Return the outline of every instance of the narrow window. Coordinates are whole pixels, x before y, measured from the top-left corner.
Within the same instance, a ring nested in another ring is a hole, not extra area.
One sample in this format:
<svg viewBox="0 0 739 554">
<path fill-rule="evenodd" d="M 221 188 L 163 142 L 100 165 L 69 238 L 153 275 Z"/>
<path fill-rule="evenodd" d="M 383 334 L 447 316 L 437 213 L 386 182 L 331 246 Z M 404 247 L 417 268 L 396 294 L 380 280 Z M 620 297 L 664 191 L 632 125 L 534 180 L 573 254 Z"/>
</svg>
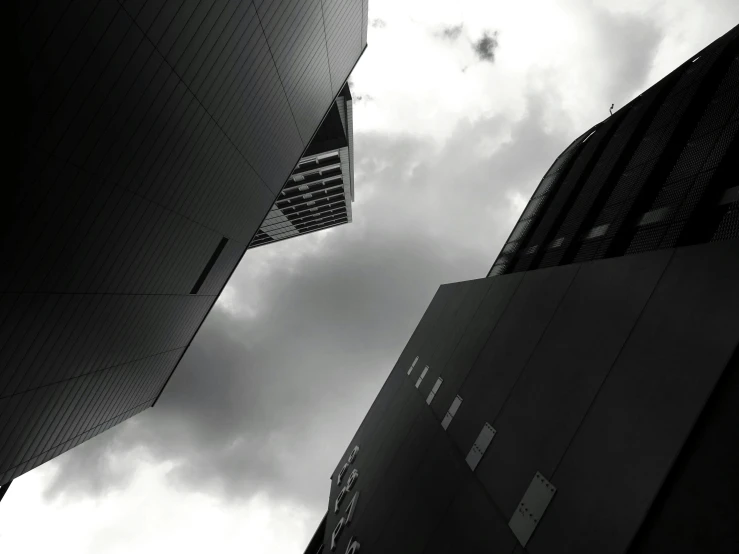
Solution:
<svg viewBox="0 0 739 554">
<path fill-rule="evenodd" d="M 435 396 L 444 380 L 440 377 L 439 377 L 433 387 L 427 398 L 426 402 L 429 406 Z"/>
<path fill-rule="evenodd" d="M 482 458 L 496 433 L 496 431 L 490 424 L 486 422 L 467 456 L 466 460 L 471 469 L 474 471 Z"/>
<path fill-rule="evenodd" d="M 220 241 L 210 258 L 189 294 L 197 294 L 202 285 L 216 262 L 219 256 L 225 247 L 228 240 L 227 238 L 223 237 Z"/>
<path fill-rule="evenodd" d="M 416 388 L 418 389 L 427 372 L 429 368 L 429 366 L 425 366 L 415 385 Z"/>
<path fill-rule="evenodd" d="M 584 241 L 585 240 L 596 238 L 605 235 L 606 232 L 610 224 L 605 224 L 594 227 L 588 231 L 584 237 Z"/>
<path fill-rule="evenodd" d="M 444 429 L 447 429 L 458 409 L 462 402 L 462 399 L 458 394 L 454 400 L 453 400 L 451 405 L 441 424 Z"/>
<path fill-rule="evenodd" d="M 419 358 L 420 357 L 416 356 L 410 367 L 407 372 L 407 375 L 410 375 Z"/>
</svg>

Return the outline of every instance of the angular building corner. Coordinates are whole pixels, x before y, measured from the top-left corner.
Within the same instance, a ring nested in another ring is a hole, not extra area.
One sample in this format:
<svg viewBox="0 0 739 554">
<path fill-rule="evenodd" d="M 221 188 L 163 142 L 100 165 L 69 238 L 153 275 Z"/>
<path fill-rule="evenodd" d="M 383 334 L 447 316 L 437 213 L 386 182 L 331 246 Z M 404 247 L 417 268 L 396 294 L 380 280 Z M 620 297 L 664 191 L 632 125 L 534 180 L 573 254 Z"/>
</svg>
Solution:
<svg viewBox="0 0 739 554">
<path fill-rule="evenodd" d="M 354 198 L 353 143 L 353 122 L 352 97 L 347 83 L 343 87 L 312 140 L 290 176 L 249 246 L 253 248 L 350 222 L 352 217 L 351 204 Z"/>
<path fill-rule="evenodd" d="M 337 552 L 424 554 L 487 552 L 547 554 L 610 554 L 739 552 L 739 255 L 739 26 L 704 49 L 609 118 L 582 134 L 558 157 L 542 179 L 486 278 L 441 286 L 332 474 L 327 514 L 306 554 Z"/>
<path fill-rule="evenodd" d="M 5 23 L 12 41 L 8 71 L 14 114 L 12 131 L 14 156 L 0 224 L 0 464 L 0 495 L 13 479 L 153 405 L 248 247 L 260 244 L 258 236 L 275 234 L 279 239 L 350 221 L 353 189 L 350 95 L 345 83 L 366 46 L 367 0 L 147 2 L 114 1 L 60 2 L 14 2 Z M 309 189 L 289 188 L 303 172 Z M 303 163 L 321 167 L 299 172 Z M 276 234 L 277 218 L 287 222 Z M 299 193 L 307 204 L 295 205 Z"/>
</svg>

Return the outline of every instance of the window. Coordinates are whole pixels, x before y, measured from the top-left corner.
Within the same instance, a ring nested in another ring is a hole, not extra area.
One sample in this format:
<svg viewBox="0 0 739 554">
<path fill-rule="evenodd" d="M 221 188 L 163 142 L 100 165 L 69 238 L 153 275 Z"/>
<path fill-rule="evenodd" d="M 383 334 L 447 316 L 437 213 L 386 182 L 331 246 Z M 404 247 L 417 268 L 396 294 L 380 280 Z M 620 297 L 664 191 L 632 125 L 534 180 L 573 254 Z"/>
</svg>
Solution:
<svg viewBox="0 0 739 554">
<path fill-rule="evenodd" d="M 644 213 L 637 224 L 637 226 L 642 226 L 647 225 L 661 221 L 665 219 L 669 214 L 672 208 L 668 207 L 664 207 Z"/>
<path fill-rule="evenodd" d="M 604 235 L 609 227 L 609 224 L 605 224 L 594 227 L 588 231 L 584 237 L 585 240 L 596 238 Z"/>
<path fill-rule="evenodd" d="M 190 292 L 190 294 L 197 294 L 215 263 L 227 244 L 228 238 L 222 237 L 211 256 Z"/>
<path fill-rule="evenodd" d="M 438 391 L 440 387 L 443 382 L 443 378 L 439 377 L 433 387 L 427 398 L 426 403 L 429 405 Z"/>
<path fill-rule="evenodd" d="M 451 405 L 441 424 L 444 429 L 447 429 L 462 402 L 462 399 L 458 394 L 454 400 L 453 400 Z"/>
<path fill-rule="evenodd" d="M 419 358 L 420 357 L 416 356 L 410 367 L 407 372 L 407 375 L 410 375 Z"/>
<path fill-rule="evenodd" d="M 474 471 L 488 448 L 496 432 L 496 431 L 487 421 L 484 425 L 467 456 L 466 460 L 471 469 Z"/>
<path fill-rule="evenodd" d="M 428 372 L 429 366 L 425 366 L 414 387 L 418 389 L 427 372 Z"/>
</svg>

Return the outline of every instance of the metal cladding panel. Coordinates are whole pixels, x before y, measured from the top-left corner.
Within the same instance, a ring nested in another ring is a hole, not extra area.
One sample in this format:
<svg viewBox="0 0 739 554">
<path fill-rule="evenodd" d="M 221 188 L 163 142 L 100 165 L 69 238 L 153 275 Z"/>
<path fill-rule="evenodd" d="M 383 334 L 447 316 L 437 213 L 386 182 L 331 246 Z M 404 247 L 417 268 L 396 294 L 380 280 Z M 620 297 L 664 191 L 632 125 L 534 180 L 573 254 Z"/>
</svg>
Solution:
<svg viewBox="0 0 739 554">
<path fill-rule="evenodd" d="M 479 355 L 458 393 L 464 401 L 448 430 L 449 435 L 462 452 L 468 452 L 485 421 L 493 422 L 534 350 L 575 275 L 580 267 L 569 266 L 526 273 L 509 304 Z"/>
<path fill-rule="evenodd" d="M 476 313 L 490 285 L 489 281 L 484 279 L 454 285 L 456 301 L 448 304 L 451 309 L 443 317 L 444 324 L 438 326 L 438 331 L 433 335 L 431 345 L 433 349 L 428 358 L 424 357 L 418 360 L 429 365 L 429 371 L 419 389 L 424 396 L 428 395 L 438 377 L 446 378 L 447 364 L 448 360 Z"/>
<path fill-rule="evenodd" d="M 497 416 L 492 422 L 498 433 L 487 454 L 476 470 L 481 481 L 504 513 L 513 514 L 522 494 L 536 471 L 550 478 L 630 334 L 671 257 L 672 251 L 659 251 L 643 256 L 611 259 L 581 267 L 564 296 Z"/>
<path fill-rule="evenodd" d="M 523 275 L 514 274 L 500 277 L 494 280 L 485 280 L 489 285 L 487 292 L 461 337 L 457 342 L 452 353 L 443 369 L 444 384 L 436 394 L 432 406 L 434 413 L 441 419 L 445 417 L 447 410 L 459 391 L 470 370 L 480 354 L 490 335 L 505 311 L 515 291 L 521 282 Z"/>
<path fill-rule="evenodd" d="M 362 495 L 356 511 L 351 533 L 363 539 L 363 545 L 376 544 L 396 516 L 392 512 L 392 508 L 398 504 L 398 497 L 408 495 L 415 476 L 423 462 L 429 455 L 430 446 L 433 439 L 440 431 L 440 427 L 427 410 L 419 410 L 411 426 L 405 428 L 402 440 L 392 444 L 392 449 L 384 452 L 382 457 L 365 470 L 360 469 L 361 477 L 357 485 Z M 339 551 L 345 547 L 343 542 L 339 546 Z M 344 536 L 343 541 L 349 538 Z M 409 503 L 414 504 L 410 498 Z"/>
<path fill-rule="evenodd" d="M 349 71 L 359 57 L 362 32 L 351 18 L 339 18 L 328 42 L 321 2 L 274 1 L 265 6 L 231 0 L 132 2 L 42 0 L 33 4 L 16 2 L 10 74 L 17 113 L 9 131 L 15 137 L 13 189 L 7 195 L 0 237 L 0 406 L 1 410 L 0 485 L 153 404 L 220 292 L 325 114 L 346 77 L 332 85 L 328 59 L 341 59 Z M 361 3 L 336 0 L 334 13 L 356 13 L 361 26 Z"/>
<path fill-rule="evenodd" d="M 442 521 L 438 523 L 427 544 L 424 554 L 436 554 L 484 552 L 494 554 L 511 554 L 516 542 L 502 516 L 470 473 L 463 472 L 456 495 Z"/>
<path fill-rule="evenodd" d="M 334 94 L 338 94 L 366 44 L 366 35 L 367 21 L 364 2 L 356 0 L 321 0 L 324 18 L 332 85 Z"/>
<path fill-rule="evenodd" d="M 376 541 L 368 541 L 368 551 L 393 552 L 413 554 L 421 554 L 428 544 L 431 535 L 441 522 L 466 474 L 468 469 L 437 423 L 435 436 L 428 442 L 428 446 L 421 461 L 410 474 L 406 475 L 403 484 L 400 488 L 402 495 L 396 496 L 383 530 Z"/>
<path fill-rule="evenodd" d="M 334 95 L 328 60 L 322 4 L 322 0 L 289 0 L 281 3 L 267 2 L 259 2 L 257 10 L 293 113 L 303 142 L 307 144 L 320 122 L 326 107 L 333 99 Z"/>
<path fill-rule="evenodd" d="M 405 383 L 412 386 L 408 380 L 416 378 L 422 368 L 420 364 L 420 357 L 410 378 L 407 374 L 407 370 L 419 354 L 427 337 L 425 336 L 429 329 L 434 326 L 443 309 L 445 303 L 449 300 L 452 288 L 448 286 L 441 286 L 431 301 L 410 339 L 373 403 L 360 426 L 334 470 L 333 475 L 336 475 L 355 445 L 363 442 L 365 436 L 372 437 L 383 420 L 387 411 L 394 401 L 402 402 L 396 395 L 401 386 Z"/>
<path fill-rule="evenodd" d="M 668 474 L 715 385 L 739 343 L 739 297 L 736 293 L 736 283 L 739 278 L 739 240 L 735 240 L 677 249 L 647 305 L 572 442 L 551 478 L 558 488 L 557 495 L 527 548 L 531 553 L 582 552 L 624 552 L 633 538 Z"/>
<path fill-rule="evenodd" d="M 731 552 L 739 543 L 739 529 L 736 524 L 739 519 L 739 476 L 735 470 L 739 465 L 739 442 L 726 438 L 734 436 L 739 426 L 739 412 L 736 408 L 736 400 L 739 395 L 739 347 L 715 388 L 707 406 L 699 419 L 652 507 L 649 514 L 629 549 L 629 554 L 645 554 L 662 550 L 677 554 L 691 554 L 695 552 Z"/>
</svg>

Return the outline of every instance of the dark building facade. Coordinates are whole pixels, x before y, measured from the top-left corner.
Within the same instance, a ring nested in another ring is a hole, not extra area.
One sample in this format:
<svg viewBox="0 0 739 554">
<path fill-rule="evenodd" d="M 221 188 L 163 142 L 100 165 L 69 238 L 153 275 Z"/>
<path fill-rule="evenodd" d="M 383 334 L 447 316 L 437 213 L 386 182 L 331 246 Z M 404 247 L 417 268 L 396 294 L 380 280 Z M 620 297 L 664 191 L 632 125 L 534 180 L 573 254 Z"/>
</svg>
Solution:
<svg viewBox="0 0 739 554">
<path fill-rule="evenodd" d="M 354 198 L 353 169 L 353 119 L 352 100 L 348 84 L 345 84 L 334 105 L 324 119 L 319 129 L 292 173 L 249 246 L 251 248 L 351 222 L 351 204 Z"/>
<path fill-rule="evenodd" d="M 739 152 L 739 28 L 733 29 L 612 116 L 574 141 L 556 160 L 537 189 L 487 278 L 441 286 L 332 475 L 328 511 L 307 552 L 438 554 L 465 552 L 557 554 L 739 553 L 739 200 L 737 196 Z"/>
<path fill-rule="evenodd" d="M 4 22 L 15 50 L 8 53 L 6 80 L 11 97 L 12 172 L 4 195 L 0 251 L 0 485 L 153 405 L 298 162 L 342 92 L 348 76 L 366 46 L 367 0 L 195 1 L 42 0 L 15 3 Z"/>
</svg>

